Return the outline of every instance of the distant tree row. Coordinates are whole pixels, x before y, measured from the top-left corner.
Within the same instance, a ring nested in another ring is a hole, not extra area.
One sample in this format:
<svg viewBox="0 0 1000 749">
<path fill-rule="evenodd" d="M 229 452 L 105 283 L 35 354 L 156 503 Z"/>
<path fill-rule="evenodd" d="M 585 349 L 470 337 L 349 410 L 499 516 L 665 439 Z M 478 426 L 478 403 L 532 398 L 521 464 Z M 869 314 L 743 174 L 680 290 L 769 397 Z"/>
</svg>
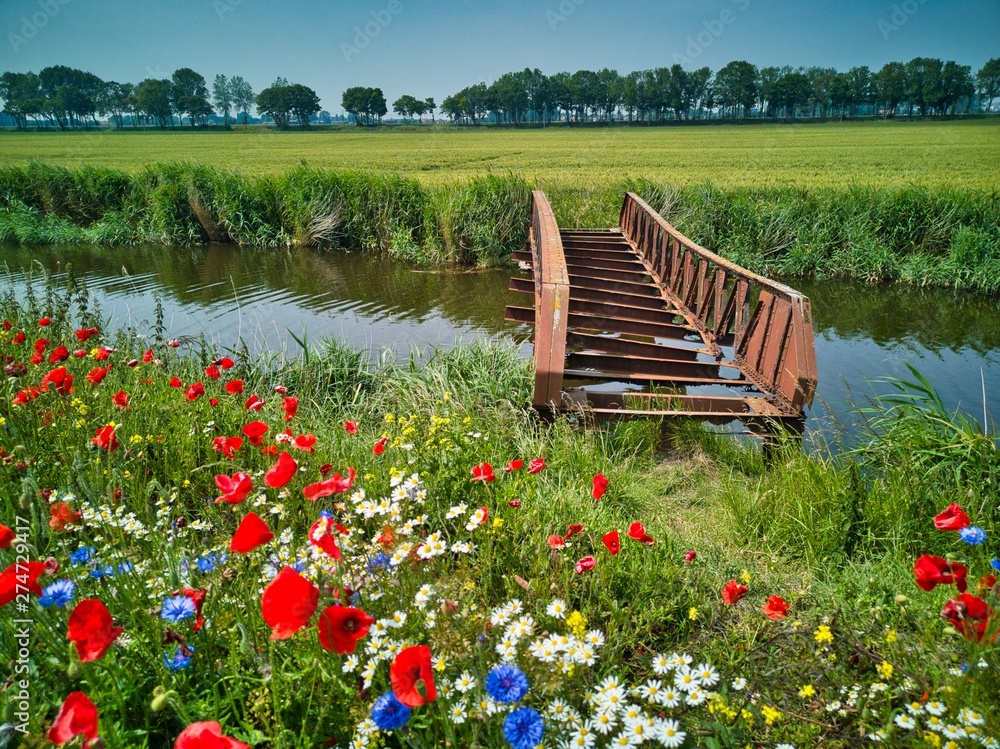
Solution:
<svg viewBox="0 0 1000 749">
<path fill-rule="evenodd" d="M 888 117 L 898 114 L 940 115 L 976 109 L 990 111 L 995 97 L 1000 97 L 1000 58 L 992 58 L 973 76 L 971 67 L 940 59 L 917 57 L 907 63 L 889 62 L 876 72 L 862 65 L 841 73 L 832 68 L 757 67 L 746 61 L 733 61 L 714 73 L 706 66 L 690 72 L 677 65 L 621 75 L 613 70 L 565 72 L 547 76 L 537 69 L 506 73 L 492 84 L 477 83 L 443 99 L 440 109 L 453 121 L 476 125 L 484 121 L 507 123 L 625 119 L 629 121 L 662 121 L 666 119 L 691 119 L 712 116 L 736 118 L 759 117 L 850 117 L 863 113 Z"/>
<path fill-rule="evenodd" d="M 310 117 L 320 110 L 319 98 L 311 88 L 281 78 L 255 96 L 251 85 L 240 76 L 216 75 L 210 91 L 203 76 L 188 67 L 176 70 L 170 79 L 149 78 L 137 84 L 104 81 L 92 73 L 64 66 L 52 66 L 35 73 L 6 72 L 0 75 L 0 98 L 4 103 L 3 112 L 12 118 L 17 128 L 27 127 L 29 120 L 65 129 L 98 124 L 97 115 L 105 116 L 119 129 L 124 129 L 126 116 L 134 127 L 147 123 L 162 127 L 173 125 L 175 115 L 181 124 L 186 117 L 192 126 L 207 123 L 207 118 L 218 112 L 228 128 L 231 110 L 242 114 L 243 123 L 247 124 L 250 111 L 255 105 L 261 114 L 271 117 L 279 129 L 287 128 L 293 115 L 302 127 L 308 127 Z"/>
</svg>

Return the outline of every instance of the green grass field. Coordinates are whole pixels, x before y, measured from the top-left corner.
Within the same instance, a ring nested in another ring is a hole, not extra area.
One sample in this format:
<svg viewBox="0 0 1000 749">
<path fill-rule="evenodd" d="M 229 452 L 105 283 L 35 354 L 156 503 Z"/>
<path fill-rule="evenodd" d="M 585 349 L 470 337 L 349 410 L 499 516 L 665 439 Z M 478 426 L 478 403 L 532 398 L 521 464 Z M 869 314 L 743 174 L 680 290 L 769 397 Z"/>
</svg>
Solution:
<svg viewBox="0 0 1000 749">
<path fill-rule="evenodd" d="M 896 187 L 912 184 L 989 189 L 997 186 L 1000 170 L 1000 120 L 964 122 L 930 123 L 875 122 L 783 125 L 521 130 L 459 130 L 446 127 L 409 128 L 389 131 L 324 130 L 280 133 L 254 127 L 226 132 L 176 132 L 4 133 L 0 136 L 0 164 L 23 164 L 33 159 L 68 166 L 105 166 L 134 170 L 153 163 L 189 161 L 253 175 L 283 173 L 298 165 L 396 172 L 433 185 L 490 171 L 514 171 L 541 185 L 593 184 L 637 176 L 674 184 L 713 182 L 720 187 L 759 186 L 845 187 L 854 185 Z"/>
</svg>

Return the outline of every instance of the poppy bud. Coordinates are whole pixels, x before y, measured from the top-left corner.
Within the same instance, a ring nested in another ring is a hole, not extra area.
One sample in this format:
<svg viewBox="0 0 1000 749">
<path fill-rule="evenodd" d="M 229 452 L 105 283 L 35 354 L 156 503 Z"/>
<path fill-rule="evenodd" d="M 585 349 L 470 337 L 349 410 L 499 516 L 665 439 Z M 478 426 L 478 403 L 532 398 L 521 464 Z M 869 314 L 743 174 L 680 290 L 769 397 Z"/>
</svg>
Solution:
<svg viewBox="0 0 1000 749">
<path fill-rule="evenodd" d="M 897 594 L 894 599 L 897 604 L 901 605 L 905 603 L 909 600 L 907 596 L 903 594 Z"/>
<path fill-rule="evenodd" d="M 170 698 L 174 695 L 173 691 L 168 692 L 163 689 L 163 687 L 156 687 L 153 691 L 153 701 L 149 704 L 149 709 L 156 713 L 160 712 L 164 708 L 170 703 Z"/>
<path fill-rule="evenodd" d="M 82 666 L 77 660 L 72 660 L 67 668 L 67 676 L 71 679 L 75 679 L 79 676 Z"/>
<path fill-rule="evenodd" d="M 137 359 L 132 359 L 127 362 L 127 366 L 133 368 L 139 365 L 139 360 Z"/>
</svg>

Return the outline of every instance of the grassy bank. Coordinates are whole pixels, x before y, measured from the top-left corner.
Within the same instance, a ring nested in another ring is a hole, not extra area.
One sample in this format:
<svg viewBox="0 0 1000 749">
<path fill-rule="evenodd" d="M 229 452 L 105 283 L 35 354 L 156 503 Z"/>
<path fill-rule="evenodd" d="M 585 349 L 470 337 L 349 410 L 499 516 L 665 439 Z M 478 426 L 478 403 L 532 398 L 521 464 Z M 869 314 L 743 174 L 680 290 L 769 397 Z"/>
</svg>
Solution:
<svg viewBox="0 0 1000 749">
<path fill-rule="evenodd" d="M 505 263 L 511 251 L 524 246 L 531 184 L 520 176 L 492 174 L 430 187 L 406 176 L 299 168 L 279 176 L 256 177 L 189 164 L 158 165 L 131 172 L 93 167 L 74 169 L 34 163 L 0 169 L 0 241 L 28 244 L 83 242 L 112 244 L 226 242 L 265 247 L 301 246 L 381 250 L 411 262 L 486 265 Z M 549 196 L 562 226 L 615 226 L 624 191 L 635 190 L 691 238 L 752 270 L 768 275 L 854 278 L 873 283 L 889 281 L 997 292 L 1000 288 L 1000 203 L 993 192 L 946 187 L 836 188 L 677 186 L 644 179 L 620 179 L 600 184 L 538 184 Z"/>
<path fill-rule="evenodd" d="M 163 329 L 104 338 L 90 304 L 75 291 L 45 289 L 22 301 L 2 300 L 0 350 L 8 367 L 1 444 L 0 520 L 18 535 L 0 555 L 2 566 L 15 565 L 15 554 L 52 562 L 34 568 L 39 589 L 8 605 L 29 622 L 30 715 L 18 719 L 18 698 L 7 692 L 5 736 L 23 722 L 27 745 L 39 745 L 68 694 L 84 692 L 100 714 L 99 733 L 108 748 L 168 746 L 191 723 L 219 720 L 223 733 L 255 746 L 514 746 L 608 746 L 619 740 L 667 746 L 858 746 L 874 735 L 896 746 L 944 746 L 948 730 L 961 746 L 989 746 L 1000 727 L 995 701 L 1000 679 L 995 616 L 981 637 L 954 613 L 966 602 L 946 580 L 927 593 L 914 585 L 914 559 L 926 553 L 967 564 L 969 592 L 998 607 L 997 587 L 985 578 L 998 549 L 1000 472 L 996 440 L 975 423 L 943 412 L 920 381 L 873 407 L 864 437 L 838 459 L 790 450 L 768 467 L 757 451 L 687 427 L 664 439 L 657 424 L 637 421 L 596 431 L 562 420 L 545 429 L 527 411 L 532 375 L 516 351 L 499 342 L 437 354 L 424 366 L 389 360 L 373 370 L 360 354 L 335 345 L 261 359 L 166 342 Z M 339 634 L 358 643 L 352 656 L 320 634 L 340 604 L 359 608 L 375 621 Z M 934 529 L 934 516 L 954 500 L 986 534 L 984 544 L 963 543 L 956 532 Z M 426 656 L 433 656 L 415 690 L 389 680 L 400 658 Z M 252 511 L 274 535 L 249 551 L 233 543 Z M 527 690 L 500 691 L 486 676 L 504 662 L 526 674 Z M 413 713 L 387 713 L 387 694 L 415 694 Z M 685 668 L 673 653 L 690 658 L 700 687 L 683 685 Z M 541 743 L 504 728 L 517 721 L 526 732 L 542 724 Z M 322 483 L 331 471 L 353 476 L 353 486 Z M 82 647 L 67 644 L 67 629 L 92 633 Z M 18 653 L 13 628 L 3 628 L 3 652 Z M 266 426 L 265 436 L 252 438 L 251 422 Z"/>
<path fill-rule="evenodd" d="M 279 176 L 298 166 L 394 173 L 417 180 L 426 185 L 438 185 L 479 176 L 485 170 L 518 172 L 531 181 L 553 185 L 604 184 L 629 176 L 677 185 L 695 185 L 710 181 L 723 188 L 792 187 L 842 189 L 855 186 L 898 188 L 914 184 L 936 187 L 993 190 L 1000 176 L 1000 155 L 995 146 L 1000 134 L 1000 121 L 995 119 L 963 122 L 866 122 L 789 125 L 714 125 L 710 127 L 493 129 L 415 128 L 381 131 L 351 128 L 330 132 L 276 132 L 263 127 L 225 132 L 174 132 L 0 133 L 0 163 L 23 166 L 32 159 L 74 168 L 93 166 L 137 171 L 150 164 L 186 161 L 254 176 Z"/>
</svg>

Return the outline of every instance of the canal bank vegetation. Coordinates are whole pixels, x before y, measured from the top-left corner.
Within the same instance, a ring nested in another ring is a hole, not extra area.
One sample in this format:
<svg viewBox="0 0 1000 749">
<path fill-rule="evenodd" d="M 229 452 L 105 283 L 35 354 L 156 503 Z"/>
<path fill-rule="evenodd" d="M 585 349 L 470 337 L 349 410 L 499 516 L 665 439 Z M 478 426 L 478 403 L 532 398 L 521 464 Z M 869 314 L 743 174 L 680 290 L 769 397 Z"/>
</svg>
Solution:
<svg viewBox="0 0 1000 749">
<path fill-rule="evenodd" d="M 1000 727 L 997 568 L 1000 473 L 997 433 L 971 416 L 948 413 L 920 375 L 858 410 L 863 423 L 855 440 L 806 454 L 790 444 L 768 462 L 756 448 L 687 424 L 662 434 L 659 424 L 640 420 L 597 429 L 569 416 L 543 427 L 530 412 L 531 368 L 503 339 L 435 353 L 426 361 L 384 359 L 378 363 L 335 343 L 251 359 L 242 350 L 219 352 L 196 340 L 168 340 L 164 329 L 105 333 L 86 294 L 49 287 L 0 301 L 0 350 L 5 366 L 0 503 L 0 602 L 30 622 L 30 717 L 15 719 L 16 703 L 6 702 L 6 721 L 26 721 L 27 743 L 99 734 L 108 747 L 169 745 L 194 723 L 219 721 L 213 730 L 255 746 L 412 746 L 554 747 L 583 736 L 586 746 L 657 744 L 664 746 L 856 746 L 873 738 L 897 746 L 993 746 Z M 16 554 L 29 556 L 27 594 L 16 599 Z M 13 628 L 3 628 L 3 652 L 16 653 Z"/>
<path fill-rule="evenodd" d="M 516 174 L 492 174 L 440 185 L 425 185 L 414 179 L 390 174 L 299 168 L 279 176 L 248 177 L 235 172 L 188 164 L 156 165 L 134 172 L 92 167 L 76 169 L 33 163 L 0 169 L 0 241 L 31 245 L 73 242 L 113 244 L 229 242 L 247 246 L 343 248 L 379 251 L 416 263 L 487 265 L 503 264 L 526 242 L 531 183 Z M 854 188 L 719 187 L 711 183 L 675 187 L 646 179 L 624 179 L 599 185 L 543 184 L 562 226 L 615 226 L 625 190 L 635 191 L 691 238 L 748 268 L 766 275 L 852 278 L 874 283 L 889 281 L 996 292 L 1000 289 L 1000 202 L 992 192 L 942 187 Z"/>
</svg>

